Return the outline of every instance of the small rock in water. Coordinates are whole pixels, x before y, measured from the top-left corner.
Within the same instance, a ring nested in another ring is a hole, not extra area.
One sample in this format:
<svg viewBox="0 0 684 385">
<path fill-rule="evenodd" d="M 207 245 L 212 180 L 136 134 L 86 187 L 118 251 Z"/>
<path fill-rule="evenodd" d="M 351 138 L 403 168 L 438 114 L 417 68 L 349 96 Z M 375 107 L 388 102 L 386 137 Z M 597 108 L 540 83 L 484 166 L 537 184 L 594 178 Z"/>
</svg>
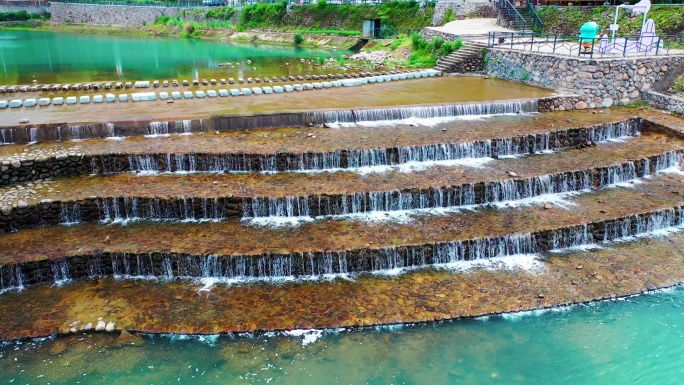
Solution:
<svg viewBox="0 0 684 385">
<path fill-rule="evenodd" d="M 219 135 L 220 133 L 220 132 L 216 130 L 215 132 L 214 130 L 214 134 L 216 135 Z"/>
<path fill-rule="evenodd" d="M 110 241 L 110 236 L 107 236 L 103 241 L 103 243 L 109 243 Z"/>
<path fill-rule="evenodd" d="M 583 268 L 583 265 L 580 264 L 576 266 L 576 270 L 577 268 L 578 270 Z"/>
<path fill-rule="evenodd" d="M 541 293 L 539 294 L 538 295 L 539 298 L 544 298 L 545 296 L 545 295 Z"/>
<path fill-rule="evenodd" d="M 447 131 L 446 128 L 442 128 L 441 132 L 442 131 L 443 132 Z"/>
<path fill-rule="evenodd" d="M 108 322 L 105 327 L 105 331 L 110 332 L 115 330 L 115 323 L 113 322 Z"/>
<path fill-rule="evenodd" d="M 603 210 L 598 211 L 603 214 L 607 213 L 607 211 Z"/>
<path fill-rule="evenodd" d="M 218 181 L 214 181 L 211 183 L 215 185 L 219 183 Z"/>
<path fill-rule="evenodd" d="M 123 345 L 140 345 L 143 341 L 143 340 L 140 336 L 136 335 L 130 333 L 124 329 L 119 336 L 116 341 L 120 346 Z"/>
<path fill-rule="evenodd" d="M 517 177 L 518 175 L 514 172 L 509 171 L 508 174 L 509 176 L 513 177 Z"/>
<path fill-rule="evenodd" d="M 29 119 L 20 119 L 19 122 L 21 124 L 25 123 L 29 123 Z"/>
<path fill-rule="evenodd" d="M 101 331 L 105 330 L 106 325 L 105 322 L 100 319 L 95 327 L 96 332 L 97 331 Z"/>
<path fill-rule="evenodd" d="M 92 323 L 88 323 L 84 326 L 83 330 L 88 331 L 90 331 L 93 327 Z"/>
<path fill-rule="evenodd" d="M 313 127 L 315 125 L 311 122 L 309 122 L 308 125 L 309 127 Z"/>
<path fill-rule="evenodd" d="M 309 133 L 308 132 L 307 137 L 311 137 L 315 135 L 313 133 Z"/>
<path fill-rule="evenodd" d="M 551 203 L 546 203 L 543 205 L 543 209 L 548 210 L 554 207 L 553 206 Z"/>
</svg>

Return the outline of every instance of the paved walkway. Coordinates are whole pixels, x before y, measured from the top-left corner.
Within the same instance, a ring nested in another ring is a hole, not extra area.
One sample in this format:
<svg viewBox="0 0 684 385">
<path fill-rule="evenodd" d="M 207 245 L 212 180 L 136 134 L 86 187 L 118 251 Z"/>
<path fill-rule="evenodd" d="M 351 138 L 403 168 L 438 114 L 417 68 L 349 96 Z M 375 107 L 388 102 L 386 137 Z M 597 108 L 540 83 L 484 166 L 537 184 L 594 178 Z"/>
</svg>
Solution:
<svg viewBox="0 0 684 385">
<path fill-rule="evenodd" d="M 502 27 L 496 24 L 496 18 L 476 18 L 474 19 L 469 19 L 452 21 L 441 27 L 427 27 L 430 29 L 446 33 L 461 35 L 480 35 L 495 31 L 496 32 L 517 32 L 514 30 Z"/>
</svg>

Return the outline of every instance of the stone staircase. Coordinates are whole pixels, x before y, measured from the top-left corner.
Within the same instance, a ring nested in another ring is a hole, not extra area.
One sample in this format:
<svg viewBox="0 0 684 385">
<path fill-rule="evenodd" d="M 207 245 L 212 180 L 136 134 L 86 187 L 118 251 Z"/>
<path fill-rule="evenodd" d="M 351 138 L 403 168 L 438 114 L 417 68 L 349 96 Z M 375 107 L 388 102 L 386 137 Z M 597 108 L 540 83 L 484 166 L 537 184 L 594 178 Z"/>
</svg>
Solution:
<svg viewBox="0 0 684 385">
<path fill-rule="evenodd" d="M 445 57 L 437 60 L 437 64 L 433 69 L 446 73 L 461 73 L 482 71 L 484 68 L 483 56 L 484 58 L 484 50 L 488 44 L 478 41 L 464 41 L 464 46 Z"/>
</svg>

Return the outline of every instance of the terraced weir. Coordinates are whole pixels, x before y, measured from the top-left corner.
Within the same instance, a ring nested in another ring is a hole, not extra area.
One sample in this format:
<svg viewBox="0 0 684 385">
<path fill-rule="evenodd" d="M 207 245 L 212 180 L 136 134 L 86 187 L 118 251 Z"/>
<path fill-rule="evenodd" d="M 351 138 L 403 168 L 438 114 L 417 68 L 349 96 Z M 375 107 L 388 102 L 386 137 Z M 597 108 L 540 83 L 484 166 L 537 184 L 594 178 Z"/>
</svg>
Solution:
<svg viewBox="0 0 684 385">
<path fill-rule="evenodd" d="M 679 245 L 680 236 L 672 233 L 684 224 L 684 175 L 679 170 L 684 148 L 683 120 L 653 111 L 629 109 L 536 113 L 536 102 L 515 102 L 384 109 L 318 111 L 306 116 L 315 126 L 236 130 L 239 121 L 216 120 L 145 123 L 140 131 L 122 132 L 117 126 L 44 132 L 41 128 L 27 133 L 17 127 L 8 138 L 17 143 L 0 147 L 0 232 L 0 322 L 2 339 L 79 331 L 95 321 L 89 314 L 99 314 L 118 328 L 142 331 L 207 333 L 424 321 L 534 308 L 621 295 L 682 282 L 684 264 L 667 262 L 676 256 L 642 257 L 641 247 L 655 243 Z M 323 310 L 349 292 L 377 290 L 384 297 L 395 288 L 402 297 L 358 314 L 366 295 L 355 296 L 348 309 Z M 114 307 L 109 301 L 87 301 L 91 288 L 117 286 L 136 299 Z M 187 290 L 219 296 L 212 305 L 200 305 L 195 301 L 176 301 L 172 306 L 184 328 L 173 327 L 176 318 L 158 305 L 172 298 L 186 298 Z M 46 290 L 68 306 L 68 312 L 45 311 L 56 299 L 39 299 L 13 312 L 5 311 L 19 298 L 43 298 Z M 283 298 L 304 293 L 309 297 L 313 317 L 289 308 Z M 407 282 L 426 282 L 426 304 L 407 301 L 401 293 L 417 289 Z M 237 304 L 250 297 L 260 306 L 249 309 Z M 32 320 L 31 326 L 22 325 L 6 313 Z M 489 304 L 476 301 L 484 292 L 493 293 Z M 124 312 L 132 303 L 144 319 Z M 210 306 L 213 317 L 205 318 L 201 306 Z M 605 284 L 606 266 L 610 266 L 611 284 Z M 273 284 L 293 279 L 305 282 Z M 402 273 L 394 278 L 375 277 Z"/>
</svg>

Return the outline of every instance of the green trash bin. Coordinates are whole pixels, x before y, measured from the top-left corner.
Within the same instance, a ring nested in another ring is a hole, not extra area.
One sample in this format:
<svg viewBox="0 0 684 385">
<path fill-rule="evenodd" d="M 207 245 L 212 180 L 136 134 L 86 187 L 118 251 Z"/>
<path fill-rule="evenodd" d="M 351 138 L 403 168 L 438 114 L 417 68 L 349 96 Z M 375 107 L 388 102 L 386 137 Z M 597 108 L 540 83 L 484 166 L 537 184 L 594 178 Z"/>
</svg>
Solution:
<svg viewBox="0 0 684 385">
<path fill-rule="evenodd" d="M 596 38 L 600 27 L 597 23 L 591 21 L 583 24 L 580 28 L 579 42 L 585 52 L 591 50 L 591 49 Z"/>
</svg>

